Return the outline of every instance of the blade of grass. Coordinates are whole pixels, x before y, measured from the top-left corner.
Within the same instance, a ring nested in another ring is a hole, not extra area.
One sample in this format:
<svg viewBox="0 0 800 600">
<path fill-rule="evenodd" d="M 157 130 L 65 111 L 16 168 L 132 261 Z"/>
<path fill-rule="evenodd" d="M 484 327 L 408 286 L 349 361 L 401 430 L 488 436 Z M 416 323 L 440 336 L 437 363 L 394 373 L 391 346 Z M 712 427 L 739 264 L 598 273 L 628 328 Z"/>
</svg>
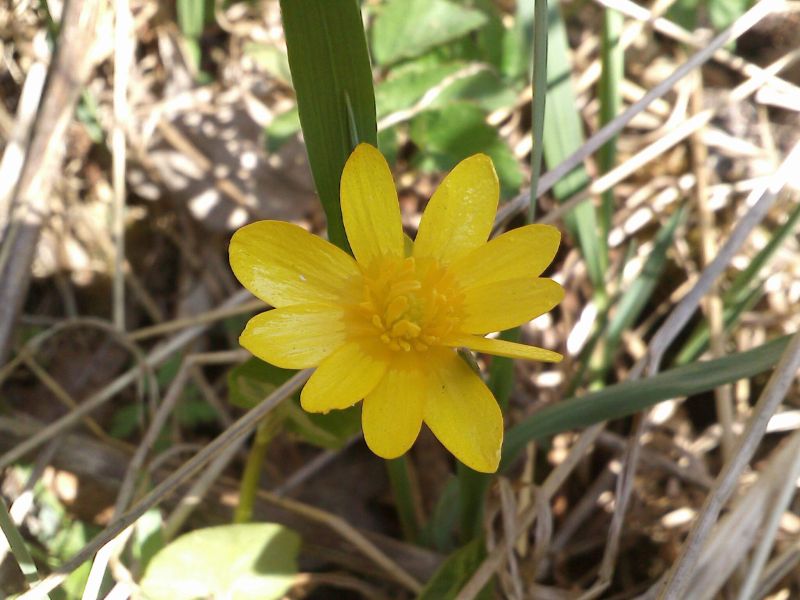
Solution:
<svg viewBox="0 0 800 600">
<path fill-rule="evenodd" d="M 800 219 L 800 203 L 792 212 L 786 222 L 777 229 L 767 244 L 760 250 L 749 264 L 734 280 L 729 288 L 723 295 L 724 312 L 723 317 L 725 329 L 728 330 L 735 325 L 742 313 L 754 306 L 763 293 L 762 282 L 753 283 L 759 272 L 768 262 L 789 234 L 794 231 Z M 676 366 L 696 360 L 707 349 L 709 342 L 709 332 L 708 323 L 704 321 L 696 326 L 675 360 Z"/>
<path fill-rule="evenodd" d="M 548 46 L 548 15 L 547 0 L 534 0 L 534 34 L 533 38 L 532 75 L 533 94 L 532 101 L 532 122 L 531 189 L 537 190 L 540 176 L 543 150 L 543 136 L 545 120 L 545 110 L 547 94 Z M 534 222 L 537 198 L 535 194 L 531 194 L 528 222 Z"/>
<path fill-rule="evenodd" d="M 339 198 L 340 177 L 345 163 L 357 140 L 377 146 L 376 110 L 371 68 L 359 4 L 352 0 L 280 0 L 289 63 L 296 94 L 299 114 L 315 185 L 327 217 L 329 239 L 339 247 L 349 250 L 342 220 Z"/>
<path fill-rule="evenodd" d="M 418 542 L 420 535 L 420 525 L 414 499 L 414 492 L 410 475 L 408 461 L 403 457 L 385 461 L 393 493 L 404 538 L 413 542 Z"/>
<path fill-rule="evenodd" d="M 343 224 L 339 195 L 340 177 L 346 161 L 354 147 L 362 141 L 377 146 L 376 104 L 369 57 L 359 4 L 352 0 L 280 0 L 289 64 L 296 94 L 299 115 L 315 186 L 326 214 L 329 240 L 346 251 L 350 250 Z M 419 529 L 405 456 L 393 461 L 387 461 L 387 467 L 401 524 L 409 539 L 416 539 Z"/>
<path fill-rule="evenodd" d="M 584 146 L 583 128 L 571 79 L 572 69 L 566 32 L 557 0 L 551 0 L 549 7 L 548 30 L 547 78 L 548 82 L 547 104 L 550 108 L 543 130 L 543 146 L 544 156 L 549 168 L 553 169 Z M 597 218 L 594 207 L 588 201 L 576 207 L 565 219 L 567 227 L 579 244 L 596 294 L 601 298 L 605 297 L 604 282 L 607 263 L 607 252 L 605 240 L 598 236 Z M 564 201 L 589 186 L 589 178 L 582 164 L 578 164 L 575 168 L 561 178 L 553 187 L 553 193 L 559 201 Z"/>
<path fill-rule="evenodd" d="M 769 241 L 757 254 L 754 258 L 740 274 L 735 278 L 730 287 L 724 296 L 725 300 L 732 300 L 738 297 L 742 293 L 746 293 L 751 286 L 751 282 L 755 279 L 759 272 L 768 262 L 789 234 L 793 233 L 800 218 L 800 203 L 798 203 L 784 224 L 777 229 Z"/>
<path fill-rule="evenodd" d="M 12 554 L 16 560 L 22 573 L 29 584 L 35 584 L 39 580 L 37 569 L 34 561 L 20 532 L 14 523 L 4 500 L 0 497 L 0 529 L 5 536 Z"/>
<path fill-rule="evenodd" d="M 616 11 L 607 8 L 604 12 L 601 40 L 601 64 L 602 68 L 599 85 L 600 113 L 601 126 L 605 126 L 615 118 L 619 112 L 621 104 L 621 97 L 619 88 L 624 70 L 624 49 L 620 41 L 623 23 L 623 16 Z M 602 207 L 600 215 L 601 231 L 604 239 L 608 239 L 614 208 L 613 188 L 602 193 Z M 613 136 L 598 152 L 598 160 L 601 171 L 605 173 L 612 169 L 615 163 L 617 136 Z"/>
<path fill-rule="evenodd" d="M 614 315 L 611 319 L 608 327 L 605 354 L 605 368 L 610 365 L 619 342 L 623 331 L 633 325 L 645 307 L 662 275 L 666 261 L 666 253 L 672 243 L 676 229 L 683 220 L 686 213 L 685 207 L 681 207 L 670 218 L 657 234 L 654 241 L 654 246 L 643 266 L 641 272 L 625 291 L 618 303 Z"/>
<path fill-rule="evenodd" d="M 176 7 L 177 21 L 193 63 L 192 67 L 196 73 L 200 71 L 201 55 L 200 38 L 206 23 L 213 14 L 213 4 L 203 0 L 177 0 Z"/>
<path fill-rule="evenodd" d="M 791 336 L 783 336 L 759 347 L 714 360 L 699 362 L 665 371 L 649 378 L 623 382 L 583 396 L 568 399 L 537 412 L 508 431 L 505 438 L 501 470 L 508 466 L 529 441 L 536 440 L 561 432 L 631 415 L 643 409 L 668 399 L 696 394 L 711 390 L 718 386 L 754 376 L 771 368 L 778 362 Z"/>
<path fill-rule="evenodd" d="M 724 308 L 723 316 L 724 332 L 729 333 L 744 312 L 751 309 L 760 299 L 764 295 L 763 282 L 759 282 L 751 289 L 742 294 L 733 304 Z M 703 321 L 697 327 L 683 347 L 674 362 L 676 366 L 687 364 L 695 361 L 708 349 L 710 341 L 710 332 L 707 321 Z"/>
</svg>

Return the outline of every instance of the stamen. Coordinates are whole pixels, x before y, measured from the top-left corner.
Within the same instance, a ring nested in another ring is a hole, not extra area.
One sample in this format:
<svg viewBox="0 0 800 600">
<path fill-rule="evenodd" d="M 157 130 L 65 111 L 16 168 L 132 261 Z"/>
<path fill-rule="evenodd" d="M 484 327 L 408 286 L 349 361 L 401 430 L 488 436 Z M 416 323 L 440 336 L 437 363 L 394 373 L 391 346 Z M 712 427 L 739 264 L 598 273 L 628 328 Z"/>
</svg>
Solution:
<svg viewBox="0 0 800 600">
<path fill-rule="evenodd" d="M 387 325 L 394 323 L 397 319 L 401 317 L 408 308 L 409 304 L 409 299 L 405 296 L 398 296 L 390 302 L 385 312 L 385 316 Z"/>
<path fill-rule="evenodd" d="M 460 319 L 461 294 L 452 277 L 435 260 L 410 257 L 403 259 L 387 257 L 376 263 L 364 275 L 364 294 L 359 304 L 355 305 L 354 318 L 368 320 L 374 328 L 377 338 L 393 351 L 424 352 L 435 345 L 457 326 Z"/>
</svg>

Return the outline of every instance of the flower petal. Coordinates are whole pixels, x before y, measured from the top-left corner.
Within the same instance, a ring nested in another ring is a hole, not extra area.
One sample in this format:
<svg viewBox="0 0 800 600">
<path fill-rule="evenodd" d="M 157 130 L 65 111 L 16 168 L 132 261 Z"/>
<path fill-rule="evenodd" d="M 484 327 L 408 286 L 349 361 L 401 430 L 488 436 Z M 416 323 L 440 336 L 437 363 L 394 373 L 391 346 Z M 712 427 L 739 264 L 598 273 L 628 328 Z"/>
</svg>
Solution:
<svg viewBox="0 0 800 600">
<path fill-rule="evenodd" d="M 301 392 L 301 405 L 307 412 L 324 413 L 334 409 L 344 409 L 356 403 L 372 391 L 378 384 L 386 371 L 387 363 L 381 354 L 372 351 L 365 343 L 352 341 L 340 347 L 324 360 L 312 375 Z"/>
<path fill-rule="evenodd" d="M 465 288 L 499 282 L 505 280 L 539 276 L 552 261 L 556 254 L 562 233 L 555 227 L 542 224 L 530 224 L 507 232 L 477 248 L 451 265 L 450 270 Z"/>
<path fill-rule="evenodd" d="M 465 316 L 461 323 L 460 329 L 464 332 L 481 334 L 508 329 L 529 321 L 549 311 L 563 299 L 564 291 L 561 285 L 552 280 L 544 278 L 532 279 L 516 279 L 469 288 L 464 291 L 464 303 L 463 308 Z"/>
<path fill-rule="evenodd" d="M 503 420 L 501 410 L 492 394 L 480 378 L 454 351 L 443 352 L 441 362 L 431 370 L 431 382 L 425 407 L 424 420 L 439 440 L 457 459 L 474 470 L 487 473 L 496 472 L 499 463 L 503 436 Z"/>
<path fill-rule="evenodd" d="M 280 367 L 290 369 L 298 369 L 316 366 L 336 349 L 345 343 L 344 314 L 339 307 L 327 305 L 297 305 L 264 312 L 250 319 L 239 339 L 241 345 L 260 359 Z"/>
<path fill-rule="evenodd" d="M 450 337 L 446 343 L 453 347 L 463 346 L 475 351 L 505 357 L 556 363 L 563 360 L 563 355 L 553 351 L 533 346 L 496 339 L 485 338 L 479 336 L 462 334 Z"/>
<path fill-rule="evenodd" d="M 418 436 L 423 418 L 423 411 L 428 390 L 428 380 L 422 368 L 399 368 L 393 364 L 378 385 L 364 400 L 362 415 L 362 423 L 365 440 L 369 448 L 377 455 L 387 459 L 395 458 L 405 453 L 412 445 Z"/>
<path fill-rule="evenodd" d="M 404 248 L 403 231 L 397 193 L 390 168 L 382 154 L 370 144 L 362 143 L 357 146 L 346 162 L 341 179 L 340 194 L 343 219 L 349 242 L 355 256 L 359 263 L 367 268 L 375 258 L 388 255 L 402 257 Z"/>
<path fill-rule="evenodd" d="M 462 161 L 446 176 L 433 195 L 423 214 L 414 248 L 414 257 L 432 257 L 447 265 L 486 242 L 492 227 L 499 199 L 499 184 L 491 159 L 483 154 L 477 154 Z"/>
<path fill-rule="evenodd" d="M 231 266 L 238 280 L 255 296 L 276 307 L 313 303 L 340 303 L 347 289 L 352 287 L 352 279 L 361 276 L 356 262 L 350 256 L 330 243 L 296 225 L 280 221 L 260 221 L 242 227 L 232 237 L 229 250 Z"/>
</svg>

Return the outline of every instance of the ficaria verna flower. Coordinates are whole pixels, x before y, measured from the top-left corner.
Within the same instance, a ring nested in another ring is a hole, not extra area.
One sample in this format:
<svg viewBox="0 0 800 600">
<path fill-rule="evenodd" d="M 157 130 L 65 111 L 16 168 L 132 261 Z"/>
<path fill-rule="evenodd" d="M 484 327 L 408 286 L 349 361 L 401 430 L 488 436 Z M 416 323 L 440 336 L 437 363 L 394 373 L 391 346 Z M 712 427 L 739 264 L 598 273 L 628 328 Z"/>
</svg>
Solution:
<svg viewBox="0 0 800 600">
<path fill-rule="evenodd" d="M 498 204 L 499 184 L 491 160 L 482 153 L 461 161 L 440 184 L 425 210 L 413 245 L 406 244 L 395 186 L 389 166 L 377 149 L 361 143 L 348 158 L 341 179 L 341 206 L 345 228 L 354 258 L 339 248 L 293 224 L 279 221 L 259 221 L 243 227 L 232 236 L 229 258 L 235 275 L 249 291 L 275 308 L 250 319 L 239 342 L 258 358 L 287 369 L 316 368 L 301 393 L 302 408 L 317 413 L 347 408 L 363 399 L 362 424 L 366 443 L 377 456 L 395 459 L 412 446 L 424 421 L 440 441 L 459 461 L 480 472 L 495 472 L 498 466 L 503 435 L 503 418 L 498 404 L 481 378 L 458 353 L 459 348 L 506 357 L 556 362 L 563 358 L 557 352 L 482 336 L 488 333 L 515 327 L 552 309 L 564 297 L 561 285 L 540 275 L 553 259 L 560 241 L 560 231 L 548 225 L 529 225 L 507 232 L 487 243 Z"/>
</svg>

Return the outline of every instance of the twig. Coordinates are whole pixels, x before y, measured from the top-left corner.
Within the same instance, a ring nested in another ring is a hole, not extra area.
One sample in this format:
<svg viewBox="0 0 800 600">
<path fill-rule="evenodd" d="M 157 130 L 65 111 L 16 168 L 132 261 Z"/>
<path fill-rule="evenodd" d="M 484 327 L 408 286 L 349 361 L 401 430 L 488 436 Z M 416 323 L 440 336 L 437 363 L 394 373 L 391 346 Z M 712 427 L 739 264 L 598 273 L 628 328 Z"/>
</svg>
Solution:
<svg viewBox="0 0 800 600">
<path fill-rule="evenodd" d="M 571 449 L 565 460 L 552 471 L 540 488 L 536 503 L 528 508 L 518 517 L 516 535 L 524 533 L 532 524 L 539 513 L 539 503 L 549 501 L 558 490 L 586 452 L 593 444 L 605 426 L 604 422 L 589 428 L 583 432 Z M 492 574 L 496 572 L 501 566 L 506 553 L 504 544 L 501 540 L 484 560 L 458 594 L 455 600 L 471 600 L 476 597 L 491 578 Z"/>
<path fill-rule="evenodd" d="M 162 533 L 164 540 L 169 541 L 175 537 L 185 522 L 200 502 L 214 482 L 241 449 L 245 441 L 243 437 L 241 441 L 232 444 L 221 452 L 204 470 L 164 522 Z"/>
<path fill-rule="evenodd" d="M 113 276 L 113 323 L 118 330 L 125 331 L 125 240 L 124 236 L 126 187 L 125 183 L 126 151 L 125 125 L 129 116 L 127 97 L 128 81 L 132 55 L 135 50 L 136 37 L 133 33 L 133 20 L 127 0 L 115 0 L 113 104 L 114 122 L 111 135 L 113 200 L 112 237 L 115 249 L 115 256 Z"/>
<path fill-rule="evenodd" d="M 760 540 L 750 560 L 750 564 L 744 581 L 738 593 L 738 600 L 747 600 L 755 597 L 756 588 L 774 542 L 783 516 L 796 491 L 796 483 L 800 473 L 800 433 L 796 432 L 791 438 L 789 451 L 790 463 L 786 469 L 781 471 L 781 478 L 782 484 L 772 506 L 766 513 L 765 518 L 766 522 L 760 532 Z"/>
<path fill-rule="evenodd" d="M 674 309 L 650 341 L 647 371 L 652 374 L 658 371 L 665 352 L 677 334 L 685 325 L 698 306 L 701 298 L 707 293 L 717 278 L 727 266 L 735 253 L 752 231 L 763 219 L 792 174 L 800 168 L 800 143 L 797 143 L 786 158 L 769 180 L 750 193 L 745 204 L 752 207 L 736 225 L 725 244 L 721 247 L 714 260 L 707 266 L 694 286 Z"/>
<path fill-rule="evenodd" d="M 696 567 L 696 562 L 704 542 L 719 514 L 733 492 L 742 473 L 752 458 L 766 430 L 767 423 L 782 401 L 800 368 L 800 331 L 793 337 L 760 397 L 748 422 L 746 430 L 738 442 L 734 456 L 726 463 L 716 481 L 713 490 L 706 499 L 702 511 L 695 522 L 683 547 L 682 553 L 671 571 L 666 583 L 659 596 L 660 600 L 676 600 L 685 597 L 686 587 Z"/>
<path fill-rule="evenodd" d="M 422 588 L 421 584 L 348 522 L 340 517 L 315 507 L 288 498 L 282 497 L 264 490 L 258 490 L 258 496 L 271 503 L 326 525 L 338 533 L 352 544 L 400 583 L 414 593 L 419 593 Z"/>
<path fill-rule="evenodd" d="M 691 161 L 696 181 L 694 192 L 700 230 L 703 268 L 712 261 L 716 252 L 714 236 L 714 216 L 709 204 L 708 190 L 709 186 L 709 177 L 707 165 L 708 150 L 703 141 L 704 128 L 700 128 L 690 137 L 691 149 Z M 733 403 L 730 386 L 720 386 L 714 390 L 716 410 L 722 430 L 721 445 L 723 460 L 728 460 L 733 449 L 734 441 L 733 425 L 734 419 Z M 716 282 L 709 293 L 704 307 L 708 318 L 710 334 L 712 358 L 719 358 L 725 354 L 724 339 L 723 303 Z M 694 115 L 703 112 L 703 85 L 702 72 L 697 73 L 696 84 L 691 96 L 691 110 Z"/>
<path fill-rule="evenodd" d="M 307 369 L 297 373 L 279 387 L 259 404 L 237 420 L 233 425 L 218 436 L 152 490 L 137 504 L 112 522 L 71 558 L 28 592 L 20 596 L 18 600 L 32 600 L 43 597 L 62 582 L 73 571 L 121 532 L 134 523 L 149 509 L 159 503 L 227 447 L 240 440 L 254 429 L 261 419 L 286 398 L 302 386 L 310 375 L 311 370 Z"/>
<path fill-rule="evenodd" d="M 259 310 L 264 310 L 266 306 L 263 301 L 250 299 L 250 301 L 238 303 L 234 305 L 217 308 L 194 316 L 181 318 L 136 330 L 128 333 L 128 338 L 133 341 L 137 341 L 183 329 L 188 326 L 209 323 L 229 317 Z"/>
<path fill-rule="evenodd" d="M 40 232 L 49 212 L 48 201 L 54 177 L 58 173 L 67 129 L 72 117 L 83 84 L 91 72 L 95 57 L 91 54 L 95 33 L 95 26 L 101 3 L 95 0 L 69 0 L 64 3 L 56 53 L 49 69 L 45 91 L 11 208 L 12 214 L 0 251 L 0 364 L 5 363 L 11 344 L 11 337 L 31 278 L 31 267 Z"/>
<path fill-rule="evenodd" d="M 146 367 L 151 369 L 159 365 L 176 351 L 188 344 L 200 335 L 206 329 L 207 325 L 201 324 L 186 329 L 152 350 L 145 360 L 142 367 L 137 366 L 122 374 L 105 387 L 88 398 L 78 408 L 43 428 L 31 437 L 0 457 L 0 470 L 23 457 L 28 453 L 47 441 L 57 434 L 72 426 L 95 409 L 111 399 L 120 391 L 136 380 L 139 376 L 142 369 Z M 238 305 L 251 297 L 247 290 L 243 290 L 227 300 L 220 308 L 227 308 Z"/>
<path fill-rule="evenodd" d="M 617 134 L 638 114 L 647 108 L 650 103 L 667 93 L 678 81 L 710 59 L 714 52 L 740 36 L 768 15 L 781 10 L 787 4 L 782 0 L 761 0 L 739 18 L 727 29 L 721 33 L 679 67 L 668 77 L 655 86 L 643 97 L 592 136 L 574 153 L 557 166 L 542 176 L 536 194 L 537 199 L 548 192 L 554 185 Z M 513 215 L 529 206 L 531 193 L 528 189 L 501 207 L 496 222 L 505 222 Z"/>
</svg>

